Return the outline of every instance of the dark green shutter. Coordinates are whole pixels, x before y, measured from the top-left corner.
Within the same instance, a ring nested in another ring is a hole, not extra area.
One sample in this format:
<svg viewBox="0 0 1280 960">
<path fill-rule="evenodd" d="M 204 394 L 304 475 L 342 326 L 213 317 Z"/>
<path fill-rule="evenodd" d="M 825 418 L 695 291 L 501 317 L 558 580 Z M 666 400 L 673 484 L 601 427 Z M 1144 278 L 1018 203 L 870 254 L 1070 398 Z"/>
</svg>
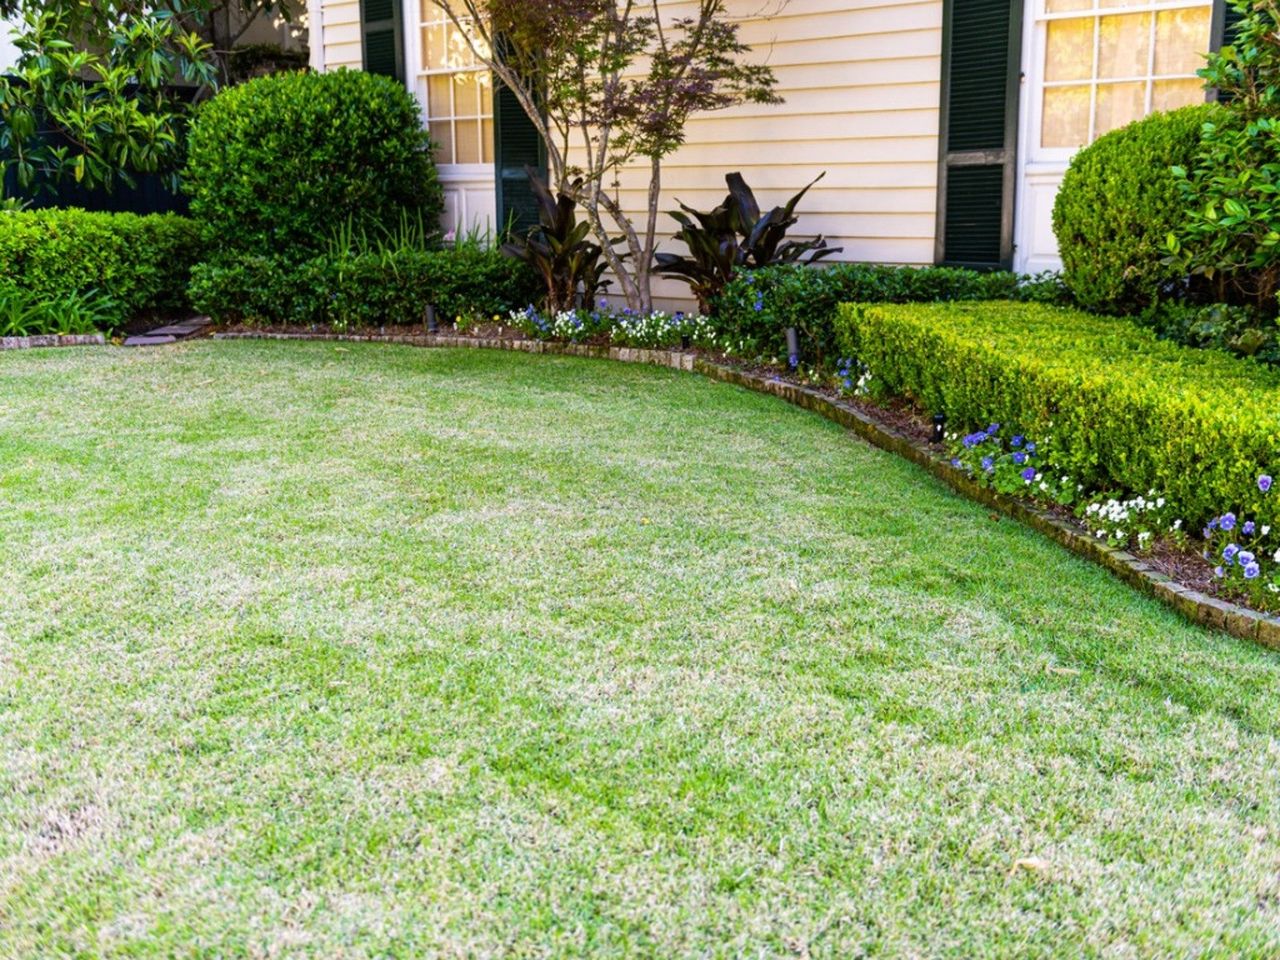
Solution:
<svg viewBox="0 0 1280 960">
<path fill-rule="evenodd" d="M 403 82 L 404 72 L 400 0 L 361 0 L 361 24 L 364 71 L 392 77 Z"/>
<path fill-rule="evenodd" d="M 1234 44 L 1238 27 L 1244 15 L 1235 9 L 1231 0 L 1215 0 L 1212 14 L 1211 35 L 1211 49 L 1216 51 L 1223 46 Z M 1208 100 L 1227 100 L 1214 88 L 1207 95 Z"/>
<path fill-rule="evenodd" d="M 545 148 L 535 126 L 513 93 L 498 78 L 494 76 L 494 102 L 495 174 L 497 198 L 497 221 L 499 229 L 504 232 L 508 229 L 521 236 L 529 227 L 538 224 L 538 208 L 525 169 L 527 164 L 545 178 L 548 172 Z"/>
<path fill-rule="evenodd" d="M 1017 97 L 1020 74 L 1022 0 L 946 0 L 944 7 L 937 234 L 935 259 L 940 263 L 985 268 L 1010 267 L 1013 253 L 1013 205 L 1016 164 Z"/>
</svg>

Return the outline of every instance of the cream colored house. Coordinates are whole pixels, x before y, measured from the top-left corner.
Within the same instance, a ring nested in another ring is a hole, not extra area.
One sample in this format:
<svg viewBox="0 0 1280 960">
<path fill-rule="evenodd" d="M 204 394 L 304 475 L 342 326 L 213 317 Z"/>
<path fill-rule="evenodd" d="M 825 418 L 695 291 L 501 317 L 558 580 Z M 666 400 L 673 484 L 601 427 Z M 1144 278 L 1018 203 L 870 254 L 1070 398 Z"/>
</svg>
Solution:
<svg viewBox="0 0 1280 960">
<path fill-rule="evenodd" d="M 1152 111 L 1202 101 L 1201 54 L 1221 41 L 1227 13 L 1217 0 L 729 0 L 730 10 L 741 12 L 741 37 L 775 69 L 784 105 L 744 107 L 691 120 L 686 144 L 664 166 L 664 209 L 674 208 L 676 197 L 695 206 L 712 206 L 724 196 L 723 173 L 739 169 L 764 202 L 779 202 L 825 170 L 826 176 L 802 203 L 800 233 L 823 233 L 844 248 L 843 259 L 909 264 L 948 263 L 1005 266 L 1030 273 L 1058 265 L 1050 218 L 1054 194 L 1073 151 L 1100 135 Z M 367 68 L 400 76 L 423 104 L 446 188 L 449 227 L 485 229 L 503 221 L 504 179 L 520 178 L 521 120 L 494 98 L 491 80 L 429 0 L 310 0 L 313 66 L 318 69 Z M 637 209 L 643 202 L 640 176 L 622 190 Z"/>
</svg>

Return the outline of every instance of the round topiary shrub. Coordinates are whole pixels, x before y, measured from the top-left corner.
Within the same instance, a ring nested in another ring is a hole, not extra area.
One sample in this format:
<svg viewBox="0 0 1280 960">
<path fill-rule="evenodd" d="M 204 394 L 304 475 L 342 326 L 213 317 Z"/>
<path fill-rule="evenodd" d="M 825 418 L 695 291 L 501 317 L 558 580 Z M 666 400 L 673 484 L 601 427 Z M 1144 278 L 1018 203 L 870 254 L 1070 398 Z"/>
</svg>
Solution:
<svg viewBox="0 0 1280 960">
<path fill-rule="evenodd" d="M 213 257 L 239 253 L 303 257 L 326 246 L 337 228 L 373 229 L 400 222 L 405 214 L 434 226 L 442 209 L 442 195 L 416 99 L 400 84 L 387 77 L 345 70 L 331 73 L 289 73 L 267 76 L 224 90 L 199 109 L 191 129 L 184 188 L 191 196 L 191 215 L 202 223 L 208 250 Z"/>
<path fill-rule="evenodd" d="M 1221 108 L 1212 103 L 1154 114 L 1109 133 L 1075 154 L 1057 195 L 1053 211 L 1053 225 L 1063 263 L 1063 279 L 1078 303 L 1092 310 L 1120 313 L 1143 308 L 1184 277 L 1180 268 L 1161 262 L 1169 256 L 1165 238 L 1182 224 L 1184 204 L 1171 166 L 1193 166 L 1202 124 Z"/>
</svg>

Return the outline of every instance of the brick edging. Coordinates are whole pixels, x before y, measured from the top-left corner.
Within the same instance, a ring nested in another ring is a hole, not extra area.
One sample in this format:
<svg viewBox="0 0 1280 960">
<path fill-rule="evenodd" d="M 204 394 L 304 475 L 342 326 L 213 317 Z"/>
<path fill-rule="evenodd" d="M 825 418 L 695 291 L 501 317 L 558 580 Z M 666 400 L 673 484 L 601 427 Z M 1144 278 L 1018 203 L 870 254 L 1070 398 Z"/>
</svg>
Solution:
<svg viewBox="0 0 1280 960">
<path fill-rule="evenodd" d="M 0 337 L 0 350 L 11 350 L 53 347 L 88 346 L 95 345 L 100 346 L 105 345 L 105 337 L 101 334 L 88 334 L 86 335 L 39 335 L 16 337 Z"/>
<path fill-rule="evenodd" d="M 444 335 L 398 336 L 320 334 L 218 333 L 216 339 L 322 340 L 396 343 L 427 347 L 452 347 L 512 350 L 540 354 L 580 356 L 663 366 L 696 373 L 713 380 L 772 395 L 838 423 L 871 444 L 908 459 L 965 496 L 1022 522 L 1082 557 L 1095 561 L 1125 582 L 1160 601 L 1191 622 L 1280 650 L 1280 619 L 1230 603 L 1182 585 L 1134 555 L 1101 542 L 1037 506 L 997 492 L 976 482 L 968 473 L 953 466 L 926 443 L 878 421 L 860 409 L 810 388 L 737 370 L 682 352 L 571 344 L 501 338 L 484 338 Z"/>
</svg>

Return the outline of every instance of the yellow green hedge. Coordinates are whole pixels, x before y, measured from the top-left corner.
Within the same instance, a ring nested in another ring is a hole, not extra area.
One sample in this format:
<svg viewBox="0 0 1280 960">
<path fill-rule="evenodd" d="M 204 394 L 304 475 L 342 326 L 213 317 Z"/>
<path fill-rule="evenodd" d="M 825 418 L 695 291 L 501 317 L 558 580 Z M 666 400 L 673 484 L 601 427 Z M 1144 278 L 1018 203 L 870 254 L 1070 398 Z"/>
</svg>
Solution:
<svg viewBox="0 0 1280 960">
<path fill-rule="evenodd" d="M 879 385 L 948 417 L 949 428 L 963 431 L 997 421 L 1036 439 L 1052 438 L 1053 464 L 1092 489 L 1155 490 L 1180 506 L 1188 522 L 1197 525 L 1227 510 L 1243 511 L 1265 523 L 1275 519 L 1275 498 L 1263 498 L 1257 478 L 1280 470 L 1280 376 L 1252 362 L 1210 350 L 1190 349 L 1156 339 L 1151 333 L 1128 322 L 1040 304 L 981 302 L 895 305 L 842 305 L 836 327 L 842 353 L 866 363 Z"/>
</svg>

